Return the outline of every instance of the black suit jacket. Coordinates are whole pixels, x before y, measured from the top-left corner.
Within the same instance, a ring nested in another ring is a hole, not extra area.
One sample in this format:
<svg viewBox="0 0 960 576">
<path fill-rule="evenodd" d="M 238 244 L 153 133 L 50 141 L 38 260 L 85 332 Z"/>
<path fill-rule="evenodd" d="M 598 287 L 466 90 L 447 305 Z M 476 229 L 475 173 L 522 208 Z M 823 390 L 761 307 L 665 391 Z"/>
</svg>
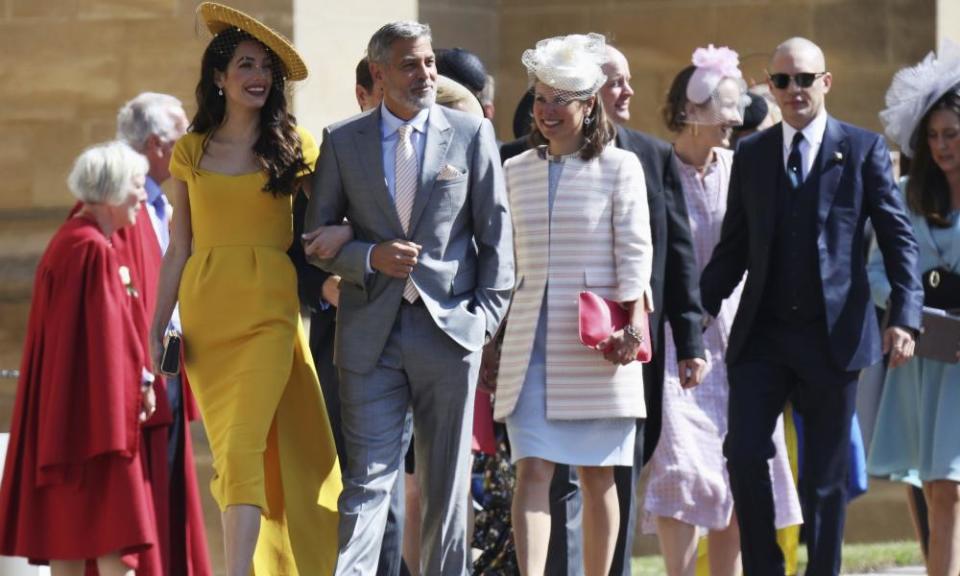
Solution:
<svg viewBox="0 0 960 576">
<path fill-rule="evenodd" d="M 643 167 L 647 192 L 653 253 L 651 287 L 655 311 L 649 316 L 654 359 L 644 366 L 645 399 L 648 414 L 644 432 L 644 461 L 650 457 L 658 439 L 661 419 L 664 364 L 663 338 L 665 320 L 670 320 L 679 359 L 703 358 L 700 299 L 698 278 L 686 204 L 680 189 L 680 179 L 673 158 L 672 146 L 666 142 L 629 128 L 617 127 L 616 145 L 637 155 Z M 525 137 L 502 145 L 500 150 L 502 162 L 530 148 L 529 140 Z"/>
<path fill-rule="evenodd" d="M 892 175 L 888 150 L 881 135 L 829 118 L 814 169 L 819 170 L 817 225 L 818 262 L 830 350 L 837 368 L 852 372 L 881 360 L 880 339 L 864 264 L 863 241 L 867 219 L 872 223 L 892 288 L 891 303 L 891 324 L 914 329 L 919 328 L 923 294 L 917 270 L 918 247 Z M 770 268 L 771 252 L 775 232 L 778 172 L 784 170 L 782 124 L 742 140 L 734 158 L 727 209 L 719 242 L 700 280 L 704 310 L 716 316 L 722 301 L 733 291 L 745 272 L 749 272 L 730 337 L 726 361 L 732 365 L 743 350 L 758 317 Z"/>
</svg>

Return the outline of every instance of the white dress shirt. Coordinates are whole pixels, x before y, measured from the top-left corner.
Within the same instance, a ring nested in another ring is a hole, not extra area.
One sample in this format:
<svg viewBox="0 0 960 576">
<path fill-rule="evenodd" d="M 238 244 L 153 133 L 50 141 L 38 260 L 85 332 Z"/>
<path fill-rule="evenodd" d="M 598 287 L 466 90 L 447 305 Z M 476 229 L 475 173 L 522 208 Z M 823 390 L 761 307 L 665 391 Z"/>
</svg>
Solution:
<svg viewBox="0 0 960 576">
<path fill-rule="evenodd" d="M 828 116 L 825 108 L 821 108 L 819 114 L 801 131 L 804 138 L 800 145 L 802 174 L 800 179 L 804 180 L 811 171 L 824 137 Z M 794 135 L 799 131 L 786 122 L 782 122 L 783 140 L 783 165 L 786 170 L 791 149 Z"/>
</svg>

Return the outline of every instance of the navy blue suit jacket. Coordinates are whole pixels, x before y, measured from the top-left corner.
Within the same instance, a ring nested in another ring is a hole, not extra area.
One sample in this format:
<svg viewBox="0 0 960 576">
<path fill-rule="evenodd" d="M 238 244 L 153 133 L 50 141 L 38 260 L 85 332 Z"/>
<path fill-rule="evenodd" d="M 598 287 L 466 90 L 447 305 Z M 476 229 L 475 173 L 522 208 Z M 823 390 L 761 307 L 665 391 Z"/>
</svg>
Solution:
<svg viewBox="0 0 960 576">
<path fill-rule="evenodd" d="M 817 240 L 820 274 L 829 344 L 835 365 L 842 370 L 858 370 L 881 360 L 881 342 L 864 263 L 864 230 L 867 219 L 871 220 L 893 290 L 889 307 L 891 325 L 917 329 L 920 325 L 923 293 L 917 270 L 918 247 L 893 178 L 887 146 L 881 135 L 829 118 L 821 147 L 813 169 L 820 171 L 817 223 Z M 769 271 L 776 219 L 778 171 L 783 171 L 782 125 L 778 125 L 741 141 L 735 157 L 721 239 L 701 277 L 701 295 L 704 309 L 715 317 L 723 299 L 729 296 L 745 272 L 749 273 L 731 334 L 726 358 L 728 365 L 736 362 L 757 320 Z"/>
</svg>

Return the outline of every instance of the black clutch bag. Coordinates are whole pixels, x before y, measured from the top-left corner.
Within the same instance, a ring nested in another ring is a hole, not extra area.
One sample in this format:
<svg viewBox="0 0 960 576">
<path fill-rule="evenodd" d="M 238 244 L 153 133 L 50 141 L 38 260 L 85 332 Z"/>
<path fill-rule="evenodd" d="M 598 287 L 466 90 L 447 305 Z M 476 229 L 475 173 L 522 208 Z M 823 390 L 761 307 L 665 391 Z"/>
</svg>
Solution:
<svg viewBox="0 0 960 576">
<path fill-rule="evenodd" d="M 171 333 L 168 337 L 163 352 L 160 368 L 161 373 L 166 376 L 175 376 L 179 374 L 180 366 L 180 357 L 182 340 L 179 334 Z"/>
<path fill-rule="evenodd" d="M 924 292 L 924 306 L 941 310 L 953 310 L 960 309 L 960 275 L 941 267 L 937 267 L 926 271 L 922 276 Z"/>
</svg>

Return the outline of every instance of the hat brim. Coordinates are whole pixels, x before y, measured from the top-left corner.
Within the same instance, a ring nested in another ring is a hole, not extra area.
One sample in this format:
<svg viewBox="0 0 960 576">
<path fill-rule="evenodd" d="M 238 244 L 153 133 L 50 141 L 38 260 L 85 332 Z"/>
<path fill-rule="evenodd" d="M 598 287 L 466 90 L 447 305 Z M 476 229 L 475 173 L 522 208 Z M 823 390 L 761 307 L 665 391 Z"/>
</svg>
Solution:
<svg viewBox="0 0 960 576">
<path fill-rule="evenodd" d="M 203 2 L 198 6 L 197 11 L 210 32 L 215 35 L 229 28 L 237 28 L 251 35 L 272 50 L 279 58 L 284 65 L 286 79 L 292 81 L 304 80 L 309 75 L 305 63 L 290 41 L 256 19 L 239 10 L 214 2 Z"/>
</svg>

